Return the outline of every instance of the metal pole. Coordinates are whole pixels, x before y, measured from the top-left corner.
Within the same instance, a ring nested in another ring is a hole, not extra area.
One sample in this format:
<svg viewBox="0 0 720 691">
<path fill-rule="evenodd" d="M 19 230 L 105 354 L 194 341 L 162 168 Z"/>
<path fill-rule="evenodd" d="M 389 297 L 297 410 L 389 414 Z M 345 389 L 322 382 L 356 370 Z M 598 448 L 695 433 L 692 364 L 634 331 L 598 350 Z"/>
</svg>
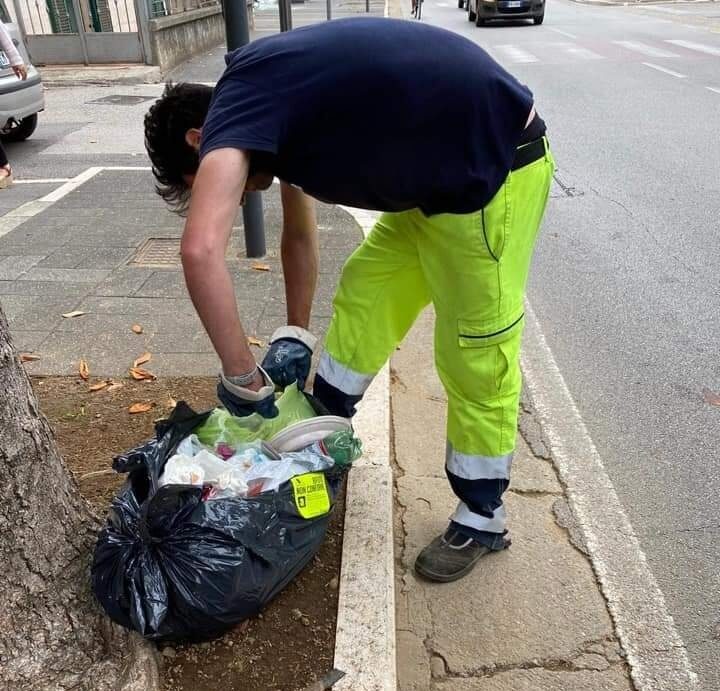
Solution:
<svg viewBox="0 0 720 691">
<path fill-rule="evenodd" d="M 332 0 L 326 0 L 326 18 L 329 22 L 332 18 Z"/>
<path fill-rule="evenodd" d="M 80 5 L 79 0 L 73 0 L 72 5 L 75 16 L 75 20 L 82 51 L 84 63 L 85 65 L 89 65 L 89 60 L 87 42 L 85 31 L 85 20 Z"/>
<path fill-rule="evenodd" d="M 292 15 L 291 0 L 278 0 L 279 7 L 280 29 L 283 32 L 292 30 Z"/>
<path fill-rule="evenodd" d="M 260 192 L 247 192 L 245 198 L 245 202 L 243 206 L 243 217 L 246 248 L 246 255 L 251 258 L 265 256 L 266 250 L 263 215 L 262 198 Z M 249 43 L 249 25 L 247 11 L 247 0 L 225 0 L 223 3 L 227 44 L 228 50 L 232 51 Z"/>
<path fill-rule="evenodd" d="M 144 63 L 149 65 L 153 64 L 153 56 L 151 53 L 152 48 L 151 44 L 148 24 L 150 19 L 150 9 L 148 0 L 134 0 L 134 5 L 136 16 L 136 21 Z"/>
<path fill-rule="evenodd" d="M 370 11 L 370 0 L 366 0 L 366 13 L 369 13 Z"/>
</svg>

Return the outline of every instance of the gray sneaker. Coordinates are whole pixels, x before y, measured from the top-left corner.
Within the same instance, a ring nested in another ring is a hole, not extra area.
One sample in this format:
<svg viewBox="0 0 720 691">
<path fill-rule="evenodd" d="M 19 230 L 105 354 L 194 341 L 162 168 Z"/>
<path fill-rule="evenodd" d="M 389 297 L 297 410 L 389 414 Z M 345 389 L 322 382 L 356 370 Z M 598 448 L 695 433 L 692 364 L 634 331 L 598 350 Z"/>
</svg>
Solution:
<svg viewBox="0 0 720 691">
<path fill-rule="evenodd" d="M 470 572 L 480 558 L 489 553 L 496 551 L 460 533 L 451 527 L 444 534 L 436 538 L 420 552 L 415 562 L 415 571 L 421 576 L 432 581 L 443 582 L 450 582 L 460 579 Z M 506 539 L 502 550 L 510 546 L 510 540 Z"/>
</svg>

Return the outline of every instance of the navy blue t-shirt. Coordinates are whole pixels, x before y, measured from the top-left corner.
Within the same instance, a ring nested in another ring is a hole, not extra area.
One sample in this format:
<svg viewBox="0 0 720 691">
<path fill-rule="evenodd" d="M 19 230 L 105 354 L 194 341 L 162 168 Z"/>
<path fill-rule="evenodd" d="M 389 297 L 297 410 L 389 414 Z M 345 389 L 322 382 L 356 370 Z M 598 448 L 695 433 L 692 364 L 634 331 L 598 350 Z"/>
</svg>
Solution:
<svg viewBox="0 0 720 691">
<path fill-rule="evenodd" d="M 487 205 L 510 171 L 516 147 L 532 106 L 532 94 L 477 45 L 455 33 L 420 23 L 379 18 L 353 18 L 327 22 L 257 40 L 226 56 L 227 68 L 218 83 L 202 133 L 201 155 L 218 148 L 230 147 L 273 154 L 273 174 L 323 201 L 382 211 L 400 211 L 418 207 L 428 215 L 439 213 L 468 213 Z"/>
</svg>

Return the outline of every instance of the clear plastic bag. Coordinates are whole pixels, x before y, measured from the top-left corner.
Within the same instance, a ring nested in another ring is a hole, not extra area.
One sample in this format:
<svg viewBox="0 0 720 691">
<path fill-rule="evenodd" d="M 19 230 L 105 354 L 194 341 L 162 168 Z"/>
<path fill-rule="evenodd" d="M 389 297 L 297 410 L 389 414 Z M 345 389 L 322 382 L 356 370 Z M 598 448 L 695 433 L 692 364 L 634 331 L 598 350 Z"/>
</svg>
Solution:
<svg viewBox="0 0 720 691">
<path fill-rule="evenodd" d="M 251 489 L 251 495 L 272 491 L 277 491 L 281 485 L 297 475 L 307 473 L 327 470 L 334 465 L 333 458 L 309 451 L 282 454 L 280 460 L 271 460 L 253 464 L 245 474 L 245 480 Z"/>
<path fill-rule="evenodd" d="M 245 417 L 235 417 L 223 409 L 215 409 L 204 423 L 195 431 L 200 443 L 207 447 L 216 448 L 218 444 L 223 443 L 233 448 L 258 440 L 268 440 L 290 425 L 303 420 L 315 417 L 316 413 L 304 394 L 294 384 L 286 388 L 276 402 L 279 413 L 275 418 L 265 418 L 256 413 Z"/>
<path fill-rule="evenodd" d="M 246 468 L 239 463 L 234 464 L 224 461 L 203 448 L 193 456 L 181 454 L 176 454 L 168 460 L 159 481 L 161 487 L 169 484 L 176 485 L 212 486 L 214 490 L 213 497 L 220 498 L 247 496 L 248 490 L 248 484 L 245 478 Z"/>
</svg>

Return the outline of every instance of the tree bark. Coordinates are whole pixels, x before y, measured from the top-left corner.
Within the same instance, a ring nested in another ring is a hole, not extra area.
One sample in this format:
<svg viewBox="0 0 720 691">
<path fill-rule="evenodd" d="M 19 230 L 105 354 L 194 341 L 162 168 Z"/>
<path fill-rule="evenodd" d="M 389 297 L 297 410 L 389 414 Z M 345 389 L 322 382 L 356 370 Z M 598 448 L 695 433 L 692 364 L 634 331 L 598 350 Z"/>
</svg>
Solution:
<svg viewBox="0 0 720 691">
<path fill-rule="evenodd" d="M 151 690 L 160 687 L 155 650 L 138 636 L 112 624 L 102 612 L 89 588 L 90 557 L 99 523 L 80 494 L 75 481 L 62 460 L 47 420 L 42 416 L 28 378 L 11 343 L 7 322 L 0 308 L 0 565 L 0 590 L 4 601 L 0 611 L 0 689 L 64 691 L 70 689 L 86 691 Z"/>
</svg>

